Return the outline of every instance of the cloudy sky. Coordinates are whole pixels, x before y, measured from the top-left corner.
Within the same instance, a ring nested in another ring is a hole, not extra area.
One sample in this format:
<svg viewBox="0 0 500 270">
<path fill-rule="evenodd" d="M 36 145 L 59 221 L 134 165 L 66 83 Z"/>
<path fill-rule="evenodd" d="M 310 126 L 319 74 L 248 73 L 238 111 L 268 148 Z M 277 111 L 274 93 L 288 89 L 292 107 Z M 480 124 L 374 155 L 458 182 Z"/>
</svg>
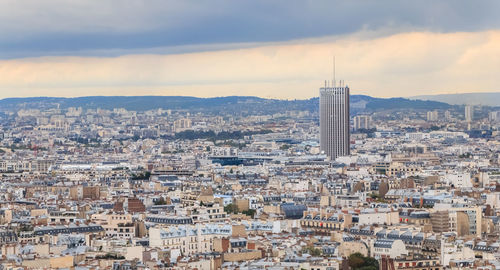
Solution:
<svg viewBox="0 0 500 270">
<path fill-rule="evenodd" d="M 500 48 L 500 1 L 468 1 L 452 0 L 446 1 L 364 0 L 335 1 L 255 0 L 250 1 L 132 0 L 1 0 L 0 5 L 0 97 L 116 95 L 186 95 L 202 97 L 236 95 L 251 95 L 276 98 L 309 98 L 318 95 L 318 88 L 332 78 L 332 57 L 336 57 L 337 79 L 344 79 L 355 94 L 365 94 L 382 97 L 448 93 L 483 92 L 499 92 Z"/>
</svg>

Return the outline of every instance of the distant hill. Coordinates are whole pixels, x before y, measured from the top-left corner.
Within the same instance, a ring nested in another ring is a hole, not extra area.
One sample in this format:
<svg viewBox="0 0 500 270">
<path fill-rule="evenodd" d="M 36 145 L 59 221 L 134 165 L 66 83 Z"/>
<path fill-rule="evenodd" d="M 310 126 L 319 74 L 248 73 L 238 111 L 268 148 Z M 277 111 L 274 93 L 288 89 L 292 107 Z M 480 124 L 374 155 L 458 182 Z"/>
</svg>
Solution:
<svg viewBox="0 0 500 270">
<path fill-rule="evenodd" d="M 241 114 L 271 114 L 290 110 L 317 111 L 319 104 L 319 98 L 313 98 L 305 100 L 289 100 L 267 99 L 249 96 L 232 96 L 224 97 L 204 98 L 181 96 L 90 96 L 86 97 L 67 98 L 49 97 L 9 98 L 0 100 L 0 111 L 39 108 L 53 108 L 57 106 L 62 109 L 70 107 L 81 107 L 85 109 L 89 109 L 102 108 L 111 110 L 115 108 L 124 108 L 128 110 L 144 111 L 154 109 L 159 109 L 186 110 L 195 112 L 200 111 L 216 113 L 221 112 L 227 112 Z M 351 95 L 350 99 L 352 112 L 357 112 L 402 109 L 430 110 L 435 109 L 448 109 L 451 105 L 441 102 L 431 101 L 413 100 L 402 98 L 378 98 L 362 95 Z"/>
<path fill-rule="evenodd" d="M 490 93 L 473 93 L 451 94 L 429 95 L 423 95 L 411 97 L 409 98 L 415 99 L 436 101 L 443 102 L 454 105 L 475 105 L 496 106 L 500 106 L 500 92 L 492 92 Z"/>
</svg>

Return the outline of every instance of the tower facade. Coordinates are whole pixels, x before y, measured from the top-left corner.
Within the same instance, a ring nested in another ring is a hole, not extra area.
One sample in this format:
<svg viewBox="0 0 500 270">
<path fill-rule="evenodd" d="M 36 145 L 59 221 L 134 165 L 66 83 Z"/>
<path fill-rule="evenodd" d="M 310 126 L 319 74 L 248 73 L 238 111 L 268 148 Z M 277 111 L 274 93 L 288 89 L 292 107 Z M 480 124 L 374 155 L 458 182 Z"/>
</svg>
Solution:
<svg viewBox="0 0 500 270">
<path fill-rule="evenodd" d="M 337 87 L 334 83 L 333 87 L 326 86 L 320 89 L 320 149 L 332 160 L 333 160 L 340 156 L 346 156 L 350 154 L 350 120 L 349 97 L 349 90 L 348 86 L 342 86 Z"/>
<path fill-rule="evenodd" d="M 353 118 L 353 130 L 368 129 L 372 128 L 371 127 L 371 116 L 367 115 L 358 115 Z"/>
<path fill-rule="evenodd" d="M 473 106 L 469 105 L 465 106 L 465 118 L 466 122 L 472 122 L 472 121 L 474 117 L 474 110 Z"/>
<path fill-rule="evenodd" d="M 439 115 L 437 110 L 433 111 L 428 111 L 427 114 L 427 121 L 429 121 L 434 122 L 439 120 Z"/>
</svg>

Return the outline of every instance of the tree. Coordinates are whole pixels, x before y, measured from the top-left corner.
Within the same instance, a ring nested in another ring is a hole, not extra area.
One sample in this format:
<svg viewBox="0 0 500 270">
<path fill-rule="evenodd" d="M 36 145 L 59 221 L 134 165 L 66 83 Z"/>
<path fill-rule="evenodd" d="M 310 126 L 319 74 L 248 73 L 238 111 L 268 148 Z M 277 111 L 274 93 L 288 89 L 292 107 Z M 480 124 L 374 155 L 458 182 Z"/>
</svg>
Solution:
<svg viewBox="0 0 500 270">
<path fill-rule="evenodd" d="M 224 207 L 224 211 L 229 214 L 232 213 L 236 214 L 239 213 L 239 210 L 237 205 L 233 204 L 229 204 Z"/>
<path fill-rule="evenodd" d="M 309 255 L 317 257 L 317 256 L 321 256 L 322 252 L 320 249 L 310 246 L 307 246 L 302 249 L 302 252 L 305 253 L 309 254 Z"/>
<path fill-rule="evenodd" d="M 362 254 L 358 253 L 353 253 L 355 254 L 351 254 L 348 259 L 349 265 L 351 268 L 355 269 L 360 267 L 363 266 L 364 262 L 364 257 Z"/>
<path fill-rule="evenodd" d="M 153 203 L 156 205 L 165 205 L 167 204 L 166 200 L 162 197 L 161 197 L 156 201 Z"/>
<path fill-rule="evenodd" d="M 146 171 L 144 172 L 143 172 L 137 175 L 136 174 L 132 174 L 132 180 L 148 180 L 150 178 L 151 174 L 151 172 L 150 171 Z"/>
<path fill-rule="evenodd" d="M 485 210 L 484 209 L 485 216 L 493 216 L 493 212 L 494 213 L 490 205 L 491 204 L 487 204 Z"/>
<path fill-rule="evenodd" d="M 471 158 L 472 154 L 470 153 L 467 153 L 459 155 L 459 158 Z"/>
<path fill-rule="evenodd" d="M 353 192 L 363 191 L 364 189 L 364 182 L 360 181 L 358 182 L 354 185 Z"/>
<path fill-rule="evenodd" d="M 255 216 L 256 210 L 254 209 L 250 209 L 248 210 L 242 211 L 242 214 L 244 214 L 253 218 Z"/>
<path fill-rule="evenodd" d="M 348 263 L 351 268 L 351 269 L 358 270 L 378 270 L 379 268 L 379 264 L 377 260 L 373 258 L 363 256 L 362 254 L 357 252 L 350 255 L 348 259 Z"/>
<path fill-rule="evenodd" d="M 283 150 L 288 150 L 291 146 L 289 144 L 285 144 L 281 146 L 280 149 Z"/>
<path fill-rule="evenodd" d="M 24 224 L 20 226 L 19 230 L 20 232 L 33 231 L 33 227 L 30 225 L 29 225 Z"/>
<path fill-rule="evenodd" d="M 384 181 L 385 182 L 380 183 L 379 188 L 379 197 L 384 198 L 385 198 L 385 196 L 389 190 L 389 185 L 388 183 Z"/>
</svg>

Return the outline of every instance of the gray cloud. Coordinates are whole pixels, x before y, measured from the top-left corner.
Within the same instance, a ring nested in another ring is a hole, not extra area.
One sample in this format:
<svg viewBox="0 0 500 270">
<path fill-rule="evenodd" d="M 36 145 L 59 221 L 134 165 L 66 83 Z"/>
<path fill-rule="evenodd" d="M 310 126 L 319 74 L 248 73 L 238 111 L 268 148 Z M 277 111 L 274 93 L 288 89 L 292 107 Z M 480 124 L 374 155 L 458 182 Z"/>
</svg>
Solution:
<svg viewBox="0 0 500 270">
<path fill-rule="evenodd" d="M 153 51 L 159 53 L 178 52 L 216 48 L 220 45 L 225 48 L 231 44 L 275 42 L 349 34 L 361 31 L 376 31 L 384 29 L 390 33 L 405 31 L 430 31 L 435 32 L 480 31 L 500 28 L 500 16 L 496 16 L 500 6 L 500 0 L 481 1 L 451 0 L 445 1 L 390 1 L 386 0 L 372 1 L 367 0 L 339 1 L 328 0 L 322 1 L 265 0 L 243 1 L 215 0 L 210 1 L 128 0 L 44 0 L 5 0 L 0 2 L 0 59 L 54 55 L 97 55 L 108 56 L 124 54 L 128 52 L 140 53 Z"/>
</svg>

